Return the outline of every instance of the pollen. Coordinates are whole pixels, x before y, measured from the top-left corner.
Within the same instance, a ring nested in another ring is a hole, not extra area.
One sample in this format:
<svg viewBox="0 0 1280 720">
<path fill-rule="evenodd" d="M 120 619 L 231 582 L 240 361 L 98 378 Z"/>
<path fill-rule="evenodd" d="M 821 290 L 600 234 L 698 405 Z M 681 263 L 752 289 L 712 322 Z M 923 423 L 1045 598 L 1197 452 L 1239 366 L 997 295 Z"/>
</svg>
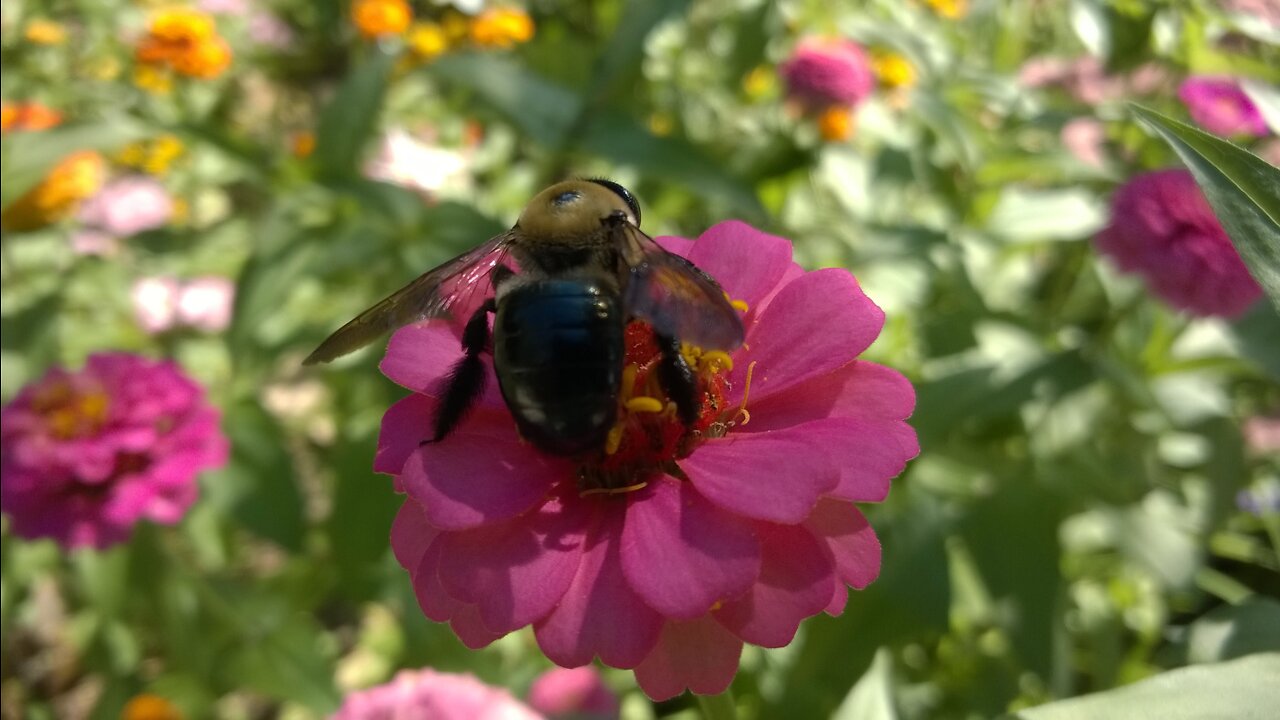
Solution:
<svg viewBox="0 0 1280 720">
<path fill-rule="evenodd" d="M 626 401 L 625 406 L 626 410 L 633 413 L 659 413 L 663 412 L 665 405 L 662 400 L 651 397 L 635 397 Z"/>
</svg>

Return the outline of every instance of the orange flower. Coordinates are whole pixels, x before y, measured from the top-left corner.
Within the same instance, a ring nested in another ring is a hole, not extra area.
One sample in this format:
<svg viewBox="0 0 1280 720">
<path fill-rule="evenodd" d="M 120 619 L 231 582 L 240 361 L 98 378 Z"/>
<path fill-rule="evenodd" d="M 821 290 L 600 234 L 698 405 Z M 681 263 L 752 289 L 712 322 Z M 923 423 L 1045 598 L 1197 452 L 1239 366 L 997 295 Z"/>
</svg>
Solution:
<svg viewBox="0 0 1280 720">
<path fill-rule="evenodd" d="M 106 175 L 106 161 L 99 153 L 92 151 L 80 151 L 71 154 L 59 162 L 41 182 L 29 190 L 0 213 L 0 225 L 4 230 L 15 231 L 34 230 L 51 224 L 71 214 L 83 200 L 96 193 L 103 183 Z"/>
<path fill-rule="evenodd" d="M 6 103 L 0 104 L 0 128 L 6 133 L 13 131 L 34 131 L 48 129 L 61 124 L 63 117 L 60 112 L 36 102 L 29 102 L 16 104 Z"/>
<path fill-rule="evenodd" d="M 445 30 L 440 24 L 426 22 L 424 23 L 415 23 L 409 31 L 406 40 L 409 48 L 415 59 L 422 61 L 428 61 L 442 54 L 448 49 L 449 41 Z"/>
<path fill-rule="evenodd" d="M 852 136 L 854 127 L 852 109 L 845 106 L 832 106 L 821 112 L 816 120 L 818 129 L 822 138 L 829 142 L 837 142 L 846 140 Z"/>
<path fill-rule="evenodd" d="M 470 27 L 470 35 L 474 43 L 482 47 L 510 48 L 516 44 L 529 41 L 533 37 L 535 28 L 533 21 L 523 10 L 512 8 L 495 8 L 486 10 L 472 20 Z"/>
<path fill-rule="evenodd" d="M 352 7 L 352 21 L 362 36 L 372 39 L 390 35 L 399 35 L 407 30 L 413 18 L 412 10 L 406 0 L 356 0 Z"/>
<path fill-rule="evenodd" d="M 150 66 L 150 71 L 137 73 L 134 81 L 146 89 L 164 93 L 164 83 L 154 82 L 158 66 L 167 66 L 183 75 L 205 79 L 217 78 L 231 63 L 231 49 L 217 33 L 213 19 L 206 14 L 187 8 L 172 8 L 155 13 L 149 24 L 147 36 L 142 39 L 135 50 L 135 58 L 145 66 Z"/>
<path fill-rule="evenodd" d="M 314 133 L 309 131 L 303 131 L 293 134 L 291 142 L 291 149 L 293 154 L 299 158 L 305 158 L 311 155 L 314 151 L 316 144 L 316 138 Z"/>
<path fill-rule="evenodd" d="M 144 693 L 136 696 L 127 703 L 121 713 L 121 720 L 184 720 L 181 712 L 172 702 L 158 695 Z"/>
</svg>

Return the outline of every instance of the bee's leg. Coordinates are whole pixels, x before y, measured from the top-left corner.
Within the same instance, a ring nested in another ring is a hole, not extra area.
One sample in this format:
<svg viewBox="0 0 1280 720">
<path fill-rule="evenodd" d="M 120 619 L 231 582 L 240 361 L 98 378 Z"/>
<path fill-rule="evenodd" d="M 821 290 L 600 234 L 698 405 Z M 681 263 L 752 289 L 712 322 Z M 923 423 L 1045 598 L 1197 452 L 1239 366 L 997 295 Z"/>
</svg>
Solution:
<svg viewBox="0 0 1280 720">
<path fill-rule="evenodd" d="M 463 332 L 462 345 L 465 354 L 451 369 L 445 381 L 444 391 L 436 411 L 434 434 L 430 439 L 423 440 L 420 445 L 438 442 L 443 439 L 455 428 L 478 398 L 483 394 L 486 378 L 480 354 L 488 348 L 489 340 L 488 314 L 496 310 L 495 300 L 489 299 L 470 318 Z"/>
<path fill-rule="evenodd" d="M 662 356 L 659 367 L 659 378 L 671 399 L 675 402 L 678 416 L 685 425 L 692 425 L 696 420 L 701 409 L 698 399 L 697 376 L 681 353 L 679 341 L 672 337 L 657 335 L 655 337 Z"/>
</svg>

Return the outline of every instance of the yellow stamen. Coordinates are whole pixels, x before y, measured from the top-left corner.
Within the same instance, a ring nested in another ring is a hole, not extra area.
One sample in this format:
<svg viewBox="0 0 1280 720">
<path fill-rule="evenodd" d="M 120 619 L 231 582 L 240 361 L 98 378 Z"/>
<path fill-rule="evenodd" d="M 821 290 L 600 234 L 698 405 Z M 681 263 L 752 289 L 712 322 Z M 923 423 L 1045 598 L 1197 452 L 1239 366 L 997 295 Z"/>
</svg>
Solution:
<svg viewBox="0 0 1280 720">
<path fill-rule="evenodd" d="M 730 302 L 731 306 L 741 312 L 745 313 L 749 311 L 749 306 L 745 301 L 739 300 L 734 300 Z"/>
<path fill-rule="evenodd" d="M 637 364 L 631 363 L 625 366 L 623 370 L 622 381 L 620 391 L 620 399 L 625 403 L 634 393 L 634 387 L 638 371 Z"/>
<path fill-rule="evenodd" d="M 729 355 L 722 351 L 710 351 L 703 354 L 700 359 L 700 367 L 703 369 L 708 369 L 714 364 L 719 364 L 722 369 L 730 372 L 733 368 L 733 362 Z"/>
<path fill-rule="evenodd" d="M 605 451 L 607 455 L 612 455 L 616 453 L 620 446 L 624 430 L 624 424 L 620 421 L 611 428 L 606 438 Z"/>
<path fill-rule="evenodd" d="M 624 494 L 640 490 L 647 486 L 647 481 L 642 481 L 634 484 L 618 488 L 590 488 L 579 492 L 580 497 L 584 497 L 601 494 L 610 495 Z"/>
<path fill-rule="evenodd" d="M 664 406 L 662 402 L 654 397 L 642 397 L 629 398 L 625 403 L 625 408 L 632 412 L 657 413 L 662 411 Z"/>
<path fill-rule="evenodd" d="M 754 371 L 757 361 L 753 361 L 749 364 L 746 376 L 742 401 L 735 416 L 733 423 L 744 425 L 748 424 L 750 420 L 750 415 L 746 408 L 747 404 Z M 739 416 L 741 419 L 741 423 L 737 423 Z"/>
</svg>

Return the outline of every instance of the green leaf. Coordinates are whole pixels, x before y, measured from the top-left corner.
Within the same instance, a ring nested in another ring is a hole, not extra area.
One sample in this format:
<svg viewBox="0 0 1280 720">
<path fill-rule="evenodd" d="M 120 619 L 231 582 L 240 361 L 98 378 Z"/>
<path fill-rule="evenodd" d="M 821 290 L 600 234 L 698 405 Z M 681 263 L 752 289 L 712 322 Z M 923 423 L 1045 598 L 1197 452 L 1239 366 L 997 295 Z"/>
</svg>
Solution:
<svg viewBox="0 0 1280 720">
<path fill-rule="evenodd" d="M 582 107 L 582 101 L 576 93 L 524 68 L 516 61 L 493 54 L 457 53 L 439 58 L 427 67 L 430 73 L 452 85 L 470 90 L 538 143 L 554 148 L 559 146 L 569 132 Z"/>
<path fill-rule="evenodd" d="M 1276 307 L 1280 309 L 1280 170 L 1238 146 L 1144 107 L 1133 104 L 1133 112 L 1172 147 L 1191 171 L 1253 276 Z"/>
<path fill-rule="evenodd" d="M 320 115 L 317 128 L 315 161 L 321 176 L 331 180 L 355 175 L 363 147 L 374 130 L 382 105 L 395 55 L 376 51 L 349 75 Z"/>
<path fill-rule="evenodd" d="M 37 132 L 26 132 L 11 134 L 0 144 L 0 162 L 2 181 L 0 185 L 0 206 L 7 206 L 40 181 L 58 161 L 73 152 L 87 150 L 106 152 L 114 150 L 147 134 L 147 129 L 140 122 L 124 117 L 114 117 L 96 123 L 69 125 Z"/>
<path fill-rule="evenodd" d="M 896 720 L 898 716 L 893 700 L 892 653 L 886 648 L 880 648 L 867 671 L 852 689 L 841 705 L 832 716 L 832 720 Z"/>
<path fill-rule="evenodd" d="M 232 442 L 231 461 L 219 480 L 211 482 L 226 485 L 218 491 L 236 496 L 232 501 L 232 515 L 241 525 L 260 536 L 275 541 L 286 549 L 297 551 L 301 549 L 305 522 L 302 514 L 303 500 L 294 478 L 293 461 L 287 449 L 286 439 L 274 419 L 256 404 L 242 403 L 227 409 L 227 420 L 224 425 Z"/>
<path fill-rule="evenodd" d="M 1188 661 L 1192 663 L 1205 663 L 1233 659 L 1260 652 L 1280 652 L 1280 602 L 1266 597 L 1253 597 L 1238 605 L 1226 605 L 1216 608 L 1194 622 L 1191 626 L 1188 641 Z"/>
<path fill-rule="evenodd" d="M 614 31 L 606 45 L 606 50 L 597 62 L 587 97 L 592 105 L 603 108 L 615 95 L 632 90 L 632 82 L 639 75 L 644 53 L 645 40 L 653 29 L 666 18 L 684 13 L 691 0 L 630 0 L 625 6 Z"/>
<path fill-rule="evenodd" d="M 1280 674 L 1280 653 L 1264 653 L 1225 663 L 1189 667 L 1166 672 L 1138 683 L 1108 691 L 1055 702 L 1021 711 L 1012 717 L 1022 720 L 1132 720 L 1145 718 L 1164 720 L 1247 720 L 1268 718 L 1280 703 L 1280 684 L 1274 681 Z"/>
</svg>

